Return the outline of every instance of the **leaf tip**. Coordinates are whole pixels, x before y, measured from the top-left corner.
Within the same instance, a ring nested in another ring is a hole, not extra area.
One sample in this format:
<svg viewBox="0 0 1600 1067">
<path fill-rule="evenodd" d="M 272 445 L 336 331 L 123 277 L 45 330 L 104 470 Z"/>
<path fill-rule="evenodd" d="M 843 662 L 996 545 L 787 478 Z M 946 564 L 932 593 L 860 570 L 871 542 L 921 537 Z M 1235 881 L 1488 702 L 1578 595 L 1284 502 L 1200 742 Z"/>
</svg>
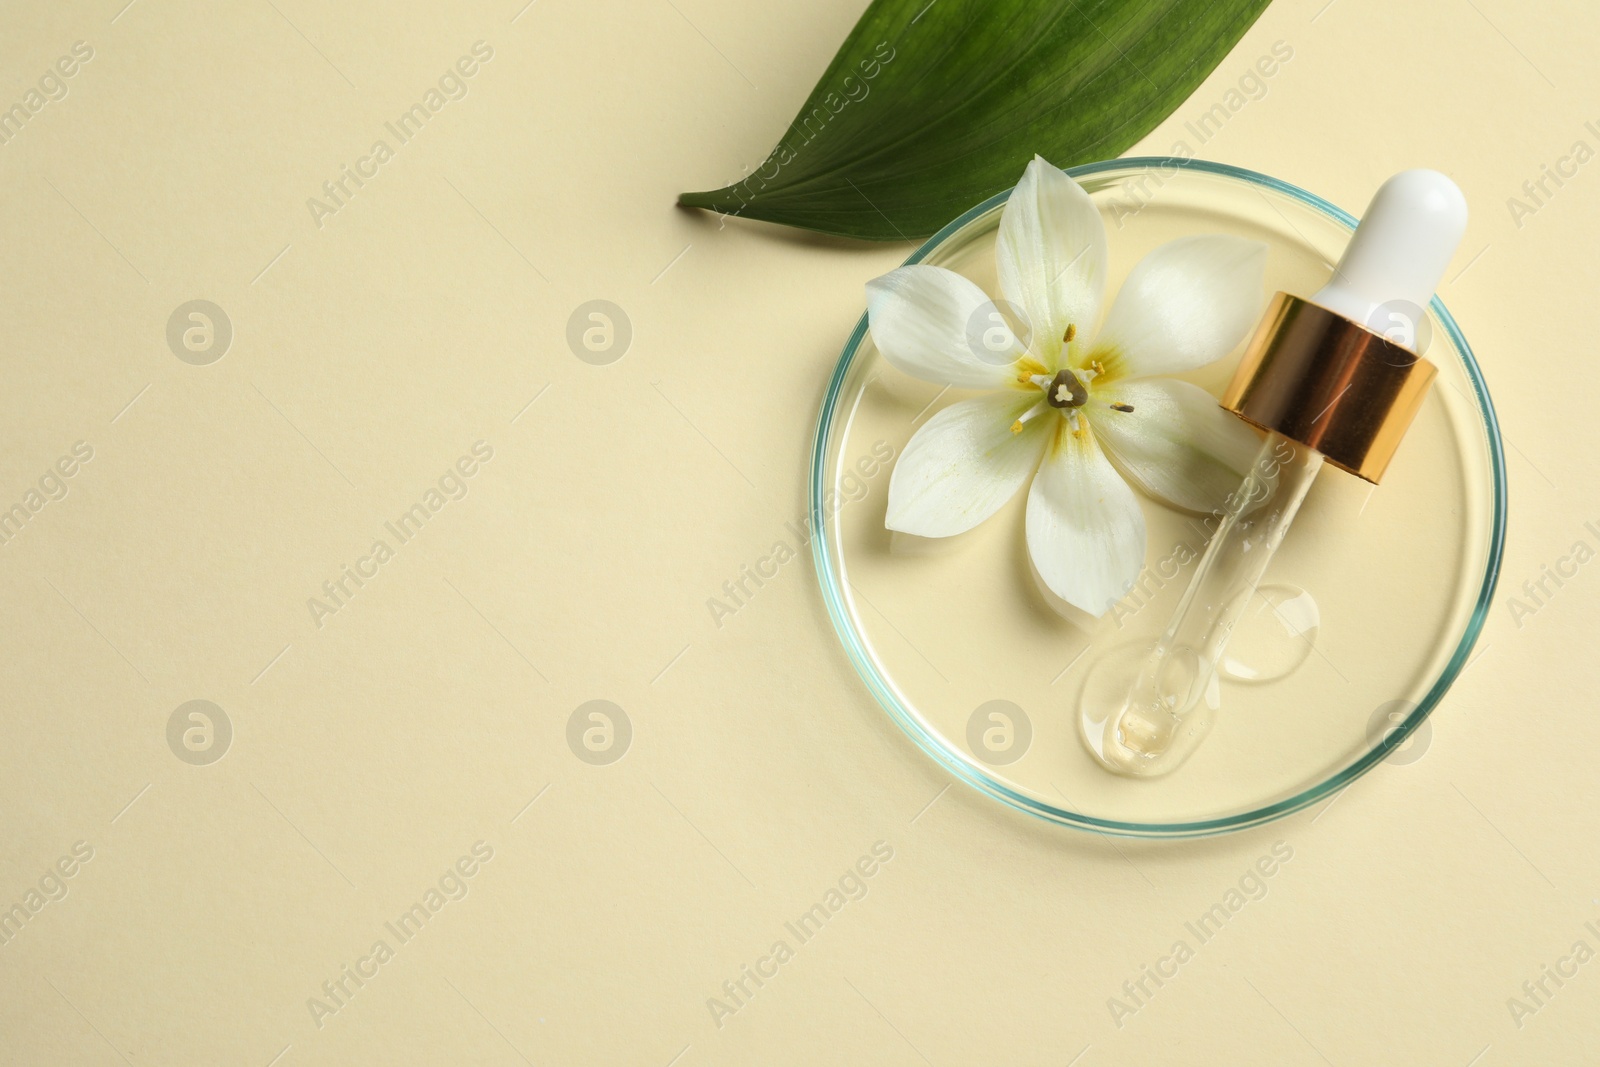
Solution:
<svg viewBox="0 0 1600 1067">
<path fill-rule="evenodd" d="M 700 191 L 698 192 L 683 192 L 678 195 L 676 203 L 679 207 L 709 209 L 714 209 L 717 199 L 716 191 Z"/>
</svg>

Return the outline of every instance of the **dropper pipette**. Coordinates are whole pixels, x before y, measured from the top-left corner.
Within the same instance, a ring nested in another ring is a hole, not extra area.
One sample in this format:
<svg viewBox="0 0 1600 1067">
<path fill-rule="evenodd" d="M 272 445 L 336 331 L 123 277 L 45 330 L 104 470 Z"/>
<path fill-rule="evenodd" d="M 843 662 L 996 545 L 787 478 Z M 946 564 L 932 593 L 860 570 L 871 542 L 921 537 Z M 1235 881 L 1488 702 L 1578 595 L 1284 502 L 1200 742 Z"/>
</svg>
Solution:
<svg viewBox="0 0 1600 1067">
<path fill-rule="evenodd" d="M 1146 655 L 1109 656 L 1104 663 L 1127 668 L 1086 688 L 1080 726 L 1089 750 L 1106 768 L 1130 776 L 1153 777 L 1170 772 L 1187 759 L 1210 729 L 1216 708 L 1218 662 L 1324 461 L 1377 484 L 1427 392 L 1437 369 L 1419 355 L 1429 301 L 1464 233 L 1467 213 L 1464 197 L 1449 177 L 1429 169 L 1397 173 L 1379 188 L 1328 283 L 1308 301 L 1280 291 L 1267 310 L 1221 403 L 1225 408 L 1267 433 L 1252 468 L 1218 514 L 1218 524 L 1169 624 Z"/>
</svg>

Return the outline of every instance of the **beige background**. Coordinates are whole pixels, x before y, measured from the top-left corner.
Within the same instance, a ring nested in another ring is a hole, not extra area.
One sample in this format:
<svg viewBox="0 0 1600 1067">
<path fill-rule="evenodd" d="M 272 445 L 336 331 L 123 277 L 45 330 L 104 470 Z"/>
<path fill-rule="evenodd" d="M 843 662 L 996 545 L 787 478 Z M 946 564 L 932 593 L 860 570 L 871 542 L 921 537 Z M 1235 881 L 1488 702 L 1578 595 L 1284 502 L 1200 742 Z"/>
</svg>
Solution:
<svg viewBox="0 0 1600 1067">
<path fill-rule="evenodd" d="M 1194 98 L 1140 148 L 1161 152 L 1279 39 L 1295 56 L 1200 154 L 1273 173 L 1356 209 L 1391 170 L 1432 164 L 1457 177 L 1476 214 L 1442 293 L 1478 351 L 1504 422 L 1514 507 L 1502 591 L 1475 663 L 1439 712 L 1423 759 L 1380 768 L 1335 802 L 1250 833 L 1181 846 L 1113 841 L 1032 822 L 949 782 L 877 709 L 837 648 L 806 560 L 790 566 L 719 629 L 704 603 L 804 513 L 804 459 L 824 378 L 862 307 L 861 283 L 902 260 L 909 247 L 855 247 L 675 210 L 676 191 L 720 184 L 761 159 L 859 13 L 861 0 L 750 5 L 710 0 L 314 4 L 307 0 L 11 2 L 0 35 L 0 104 L 17 100 L 80 39 L 95 55 L 0 153 L 0 286 L 7 356 L 0 410 L 0 503 L 9 508 L 80 440 L 94 455 L 0 552 L 5 739 L 0 746 L 0 908 L 22 900 L 79 841 L 94 854 L 0 951 L 0 1059 L 9 1064 L 631 1063 L 1464 1064 L 1593 1062 L 1600 1044 L 1600 963 L 1588 962 L 1519 1028 L 1506 1001 L 1600 925 L 1592 626 L 1600 579 L 1585 568 L 1533 615 L 1514 620 L 1506 598 L 1582 538 L 1597 543 L 1594 293 L 1600 170 L 1582 169 L 1518 227 L 1505 203 L 1600 120 L 1592 8 L 1489 0 L 1278 0 Z M 479 39 L 494 49 L 468 86 L 319 229 L 306 205 Z M 306 604 L 481 439 L 494 458 L 337 613 L 316 626 Z M 707 1005 L 878 841 L 894 850 L 854 900 L 719 1028 Z M 1136 1014 L 1115 1025 L 1108 1004 L 1280 840 L 1293 859 Z M 635 335 L 619 363 L 591 367 L 567 350 L 568 315 L 595 297 L 624 307 Z M 223 307 L 235 336 L 220 362 L 192 367 L 167 348 L 167 318 L 196 297 Z M 619 763 L 588 766 L 564 740 L 572 710 L 596 698 L 624 707 L 634 735 Z M 223 707 L 235 733 L 221 761 L 194 767 L 168 749 L 168 717 L 193 698 Z M 408 943 L 385 930 L 481 840 L 494 854 Z M 395 952 L 338 1011 L 315 1020 L 307 1002 L 384 937 Z"/>
</svg>

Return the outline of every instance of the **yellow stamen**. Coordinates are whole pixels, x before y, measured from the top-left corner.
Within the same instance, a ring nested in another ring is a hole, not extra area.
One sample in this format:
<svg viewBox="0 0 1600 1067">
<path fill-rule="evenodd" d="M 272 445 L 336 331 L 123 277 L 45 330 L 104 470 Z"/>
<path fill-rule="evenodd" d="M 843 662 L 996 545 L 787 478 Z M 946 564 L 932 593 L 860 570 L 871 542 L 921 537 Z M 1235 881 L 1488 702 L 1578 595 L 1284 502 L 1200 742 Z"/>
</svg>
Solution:
<svg viewBox="0 0 1600 1067">
<path fill-rule="evenodd" d="M 1025 355 L 1019 358 L 1014 365 L 1017 377 L 1017 384 L 1022 385 L 1030 384 L 1033 377 L 1047 372 L 1045 366 L 1033 357 Z"/>
<path fill-rule="evenodd" d="M 1013 434 L 1018 434 L 1022 431 L 1024 424 L 1031 420 L 1043 411 L 1048 410 L 1049 406 L 1045 400 L 1039 400 L 1012 423 L 1010 429 Z"/>
<path fill-rule="evenodd" d="M 1064 339 L 1064 343 L 1071 344 L 1075 338 L 1076 334 L 1076 329 L 1075 324 L 1069 323 L 1065 330 Z"/>
</svg>

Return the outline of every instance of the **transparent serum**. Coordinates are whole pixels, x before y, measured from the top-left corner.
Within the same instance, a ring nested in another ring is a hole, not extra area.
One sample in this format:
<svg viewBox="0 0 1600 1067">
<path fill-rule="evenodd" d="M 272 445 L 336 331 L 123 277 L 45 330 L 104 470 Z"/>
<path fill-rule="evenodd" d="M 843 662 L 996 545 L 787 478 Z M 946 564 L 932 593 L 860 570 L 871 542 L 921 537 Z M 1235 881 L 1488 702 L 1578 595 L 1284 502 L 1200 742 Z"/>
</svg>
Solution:
<svg viewBox="0 0 1600 1067">
<path fill-rule="evenodd" d="M 1080 730 L 1087 749 L 1107 769 L 1127 776 L 1156 777 L 1173 771 L 1192 754 L 1211 728 L 1220 705 L 1219 662 L 1323 463 L 1377 484 L 1426 395 L 1437 370 L 1418 354 L 1425 345 L 1426 307 L 1464 232 L 1468 212 L 1461 192 L 1449 178 L 1433 170 L 1411 170 L 1394 175 L 1379 188 L 1329 282 L 1309 300 L 1279 292 L 1269 306 L 1221 402 L 1225 408 L 1267 434 L 1244 482 L 1225 502 L 1220 521 L 1169 624 L 1155 643 L 1114 646 L 1095 663 L 1080 700 Z"/>
</svg>

